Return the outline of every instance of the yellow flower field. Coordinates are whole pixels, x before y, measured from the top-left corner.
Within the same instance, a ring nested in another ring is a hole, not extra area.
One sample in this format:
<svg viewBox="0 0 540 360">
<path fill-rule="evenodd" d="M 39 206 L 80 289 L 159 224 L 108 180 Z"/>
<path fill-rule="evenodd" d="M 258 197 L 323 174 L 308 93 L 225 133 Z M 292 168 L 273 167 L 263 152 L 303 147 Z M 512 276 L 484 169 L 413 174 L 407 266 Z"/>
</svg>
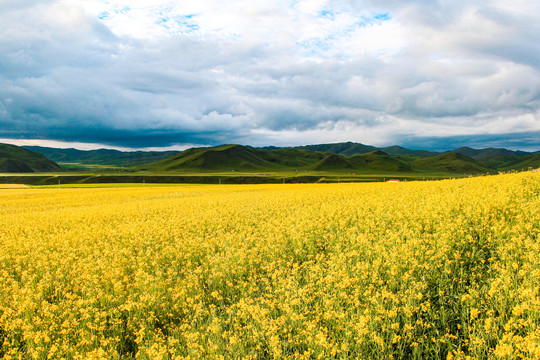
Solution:
<svg viewBox="0 0 540 360">
<path fill-rule="evenodd" d="M 0 189 L 0 358 L 13 359 L 325 359 L 540 358 L 540 173 L 529 172 L 467 179 L 408 183 L 212 186 L 78 189 Z"/>
</svg>

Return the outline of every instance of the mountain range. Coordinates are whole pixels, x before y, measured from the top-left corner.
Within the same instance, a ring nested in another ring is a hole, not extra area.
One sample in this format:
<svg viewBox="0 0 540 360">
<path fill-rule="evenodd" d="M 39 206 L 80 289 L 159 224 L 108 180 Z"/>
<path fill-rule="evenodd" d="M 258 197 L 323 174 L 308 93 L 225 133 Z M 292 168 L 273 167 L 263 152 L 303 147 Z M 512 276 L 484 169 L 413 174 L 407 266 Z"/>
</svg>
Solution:
<svg viewBox="0 0 540 360">
<path fill-rule="evenodd" d="M 522 170 L 540 167 L 540 152 L 531 153 L 498 148 L 476 149 L 464 147 L 442 153 L 423 150 L 413 150 L 398 146 L 378 147 L 351 142 L 342 143 L 324 144 L 280 148 L 276 147 L 257 148 L 233 144 L 214 147 L 193 148 L 179 152 L 175 151 L 153 152 L 138 151 L 130 152 L 106 149 L 84 151 L 73 149 L 65 149 L 30 146 L 23 148 L 12 145 L 0 145 L 0 172 L 62 171 L 56 162 L 63 166 L 75 163 L 80 164 L 109 165 L 120 166 L 137 171 L 143 170 L 151 172 L 213 172 L 226 171 L 261 172 L 284 171 L 312 171 L 362 173 L 406 173 L 419 172 L 467 174 L 494 173 L 499 171 Z"/>
<path fill-rule="evenodd" d="M 88 151 L 69 148 L 67 149 L 36 146 L 23 146 L 27 149 L 42 154 L 50 160 L 59 163 L 69 163 L 92 164 L 106 165 L 129 166 L 137 166 L 151 162 L 156 161 L 175 155 L 179 151 L 122 151 L 111 149 L 88 150 Z"/>
<path fill-rule="evenodd" d="M 366 146 L 357 146 L 363 144 L 352 144 L 348 147 L 343 144 L 325 144 L 306 147 L 288 148 L 259 149 L 237 145 L 226 145 L 209 148 L 194 148 L 181 152 L 176 155 L 160 161 L 148 164 L 145 169 L 152 171 L 232 171 L 276 171 L 291 170 L 366 173 L 399 173 L 422 172 L 473 174 L 486 173 L 499 171 L 496 167 L 487 165 L 484 161 L 467 156 L 458 151 L 443 153 L 433 153 L 396 147 L 391 147 L 389 151 L 393 156 L 382 150 Z M 529 154 L 527 155 L 515 155 L 515 163 L 519 165 L 525 160 L 524 169 L 531 165 L 540 165 L 540 155 Z M 512 161 L 508 160 L 503 165 L 507 165 Z"/>
</svg>

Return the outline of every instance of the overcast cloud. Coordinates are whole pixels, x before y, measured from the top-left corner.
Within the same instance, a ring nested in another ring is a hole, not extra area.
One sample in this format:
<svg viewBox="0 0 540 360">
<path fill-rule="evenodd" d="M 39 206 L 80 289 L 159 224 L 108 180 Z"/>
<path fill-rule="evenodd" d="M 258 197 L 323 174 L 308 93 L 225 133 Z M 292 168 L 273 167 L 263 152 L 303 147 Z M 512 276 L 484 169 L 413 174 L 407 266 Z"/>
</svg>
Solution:
<svg viewBox="0 0 540 360">
<path fill-rule="evenodd" d="M 295 145 L 326 142 L 355 141 L 373 145 L 401 144 L 434 149 L 464 143 L 540 151 L 540 2 L 533 0 L 443 0 L 439 1 L 357 0 L 189 1 L 99 0 L 0 0 L 0 138 L 50 140 L 135 148 L 236 143 L 252 145 Z"/>
</svg>

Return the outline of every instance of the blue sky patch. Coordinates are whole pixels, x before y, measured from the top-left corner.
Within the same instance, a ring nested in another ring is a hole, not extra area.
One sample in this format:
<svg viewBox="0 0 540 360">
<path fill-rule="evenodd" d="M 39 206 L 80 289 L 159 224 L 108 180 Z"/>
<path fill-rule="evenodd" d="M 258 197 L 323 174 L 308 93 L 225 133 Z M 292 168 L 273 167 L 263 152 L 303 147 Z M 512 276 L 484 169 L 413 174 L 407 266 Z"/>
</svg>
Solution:
<svg viewBox="0 0 540 360">
<path fill-rule="evenodd" d="M 320 17 L 322 17 L 330 19 L 334 19 L 336 14 L 334 11 L 328 10 L 324 10 L 319 13 Z"/>
<path fill-rule="evenodd" d="M 380 13 L 382 14 L 378 14 L 372 17 L 375 18 L 373 19 L 380 21 L 388 21 L 392 19 L 392 18 L 389 13 Z"/>
</svg>

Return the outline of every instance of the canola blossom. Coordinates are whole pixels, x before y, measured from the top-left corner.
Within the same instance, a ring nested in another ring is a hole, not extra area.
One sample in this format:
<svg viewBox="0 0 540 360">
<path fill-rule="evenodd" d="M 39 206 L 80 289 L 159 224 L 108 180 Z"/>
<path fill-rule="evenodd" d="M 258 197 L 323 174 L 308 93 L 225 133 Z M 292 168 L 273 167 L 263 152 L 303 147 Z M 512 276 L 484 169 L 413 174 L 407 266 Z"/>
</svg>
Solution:
<svg viewBox="0 0 540 360">
<path fill-rule="evenodd" d="M 540 358 L 540 173 L 526 172 L 468 179 L 403 183 L 259 185 L 69 189 L 0 189 L 0 359 L 391 359 Z"/>
</svg>

